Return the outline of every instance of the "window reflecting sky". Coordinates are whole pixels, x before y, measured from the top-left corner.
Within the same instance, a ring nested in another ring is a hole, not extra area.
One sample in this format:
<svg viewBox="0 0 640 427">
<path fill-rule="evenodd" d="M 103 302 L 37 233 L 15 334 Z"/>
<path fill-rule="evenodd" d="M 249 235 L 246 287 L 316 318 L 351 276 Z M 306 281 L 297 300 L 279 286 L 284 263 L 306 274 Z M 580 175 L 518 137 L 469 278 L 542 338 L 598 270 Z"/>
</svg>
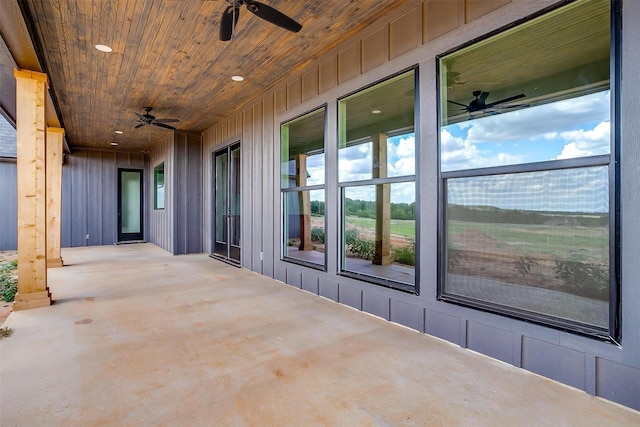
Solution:
<svg viewBox="0 0 640 427">
<path fill-rule="evenodd" d="M 453 124 L 441 127 L 441 171 L 449 171 L 517 164 L 609 154 L 610 150 L 610 111 L 609 90 L 579 97 Z"/>
<path fill-rule="evenodd" d="M 372 179 L 373 175 L 372 168 L 373 160 L 372 145 L 370 141 L 360 144 L 346 147 L 339 150 L 339 178 L 340 182 L 358 181 Z M 387 141 L 387 177 L 411 176 L 415 174 L 415 138 L 414 133 L 390 137 Z M 415 201 L 415 184 L 411 182 L 402 185 L 398 184 L 394 185 L 394 192 L 393 197 L 395 203 L 411 203 Z M 351 197 L 360 200 L 371 201 L 375 200 L 375 190 L 368 186 L 350 188 Z"/>
</svg>

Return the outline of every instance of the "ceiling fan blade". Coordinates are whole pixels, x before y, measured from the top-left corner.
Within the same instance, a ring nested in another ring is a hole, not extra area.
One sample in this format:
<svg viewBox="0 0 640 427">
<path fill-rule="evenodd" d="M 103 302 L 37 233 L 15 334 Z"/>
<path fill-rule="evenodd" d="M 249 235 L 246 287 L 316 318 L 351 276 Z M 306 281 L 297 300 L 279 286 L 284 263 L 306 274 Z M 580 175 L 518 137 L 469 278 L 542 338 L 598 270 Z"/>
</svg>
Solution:
<svg viewBox="0 0 640 427">
<path fill-rule="evenodd" d="M 147 124 L 145 123 L 139 123 L 139 124 L 135 126 L 135 128 L 139 128 L 144 126 Z"/>
<path fill-rule="evenodd" d="M 499 104 L 506 103 L 515 100 L 523 98 L 527 95 L 524 94 L 518 94 L 520 95 L 515 95 L 486 105 L 487 109 L 488 108 L 495 106 Z"/>
<path fill-rule="evenodd" d="M 457 102 L 448 100 L 447 102 L 457 105 L 467 108 L 468 106 L 464 104 Z"/>
<path fill-rule="evenodd" d="M 239 8 L 229 5 L 225 10 L 222 15 L 220 27 L 219 40 L 222 41 L 229 41 L 233 34 L 234 29 L 239 17 Z"/>
<path fill-rule="evenodd" d="M 141 120 L 145 120 L 145 116 L 136 112 L 133 113 L 137 116 L 139 116 L 137 117 Z"/>
<path fill-rule="evenodd" d="M 156 126 L 172 130 L 176 130 L 176 128 L 172 126 L 162 123 L 160 123 L 156 121 L 150 123 Z"/>
<path fill-rule="evenodd" d="M 173 123 L 181 121 L 179 119 L 171 118 L 166 118 L 164 119 L 155 119 L 155 122 L 160 123 Z"/>
<path fill-rule="evenodd" d="M 302 25 L 286 15 L 271 7 L 259 2 L 250 0 L 245 2 L 248 10 L 257 16 L 269 22 L 287 30 L 296 33 L 302 29 Z"/>
</svg>

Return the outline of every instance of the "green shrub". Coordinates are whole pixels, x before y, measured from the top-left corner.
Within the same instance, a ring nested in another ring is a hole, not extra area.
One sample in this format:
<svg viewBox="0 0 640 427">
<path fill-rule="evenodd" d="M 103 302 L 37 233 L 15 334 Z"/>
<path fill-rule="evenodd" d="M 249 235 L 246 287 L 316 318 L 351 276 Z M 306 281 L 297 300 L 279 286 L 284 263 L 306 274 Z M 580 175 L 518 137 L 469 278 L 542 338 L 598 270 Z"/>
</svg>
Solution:
<svg viewBox="0 0 640 427">
<path fill-rule="evenodd" d="M 415 266 L 415 260 L 416 256 L 415 251 L 415 239 L 411 238 L 408 245 L 397 247 L 391 247 L 391 253 L 393 261 L 407 265 Z"/>
<path fill-rule="evenodd" d="M 447 251 L 447 256 L 448 272 L 459 266 L 463 262 L 467 260 L 467 256 L 464 250 L 454 247 L 452 244 Z"/>
<path fill-rule="evenodd" d="M 528 254 L 524 254 L 526 255 L 521 256 L 515 261 L 515 265 L 514 267 L 518 273 L 524 277 L 531 272 L 531 267 L 539 265 L 537 261 Z"/>
<path fill-rule="evenodd" d="M 4 301 L 9 302 L 14 301 L 15 295 L 17 292 L 17 280 L 8 274 L 2 273 L 0 276 L 0 296 Z"/>
<path fill-rule="evenodd" d="M 375 252 L 375 241 L 357 238 L 347 247 L 349 251 L 353 256 L 367 260 L 372 260 L 374 256 Z"/>
<path fill-rule="evenodd" d="M 17 269 L 17 260 L 11 260 L 11 261 L 0 264 L 0 298 L 5 301 L 8 302 L 14 301 L 15 295 L 17 292 L 17 279 L 13 275 L 13 271 Z"/>
<path fill-rule="evenodd" d="M 323 243 L 325 242 L 325 232 L 324 228 L 315 226 L 316 227 L 312 227 L 311 232 L 311 240 L 316 242 Z"/>
<path fill-rule="evenodd" d="M 358 229 L 354 228 L 349 228 L 351 229 L 346 229 L 344 234 L 345 240 L 345 244 L 347 247 L 355 242 L 358 238 L 359 237 L 359 233 Z"/>
<path fill-rule="evenodd" d="M 12 260 L 3 264 L 0 264 L 0 272 L 9 272 L 15 270 L 17 267 L 17 260 Z"/>
<path fill-rule="evenodd" d="M 607 301 L 609 297 L 609 270 L 607 265 L 597 263 L 591 258 L 585 255 L 583 251 L 571 251 L 566 259 L 555 258 L 555 276 L 563 281 L 568 292 L 583 296 Z"/>
</svg>

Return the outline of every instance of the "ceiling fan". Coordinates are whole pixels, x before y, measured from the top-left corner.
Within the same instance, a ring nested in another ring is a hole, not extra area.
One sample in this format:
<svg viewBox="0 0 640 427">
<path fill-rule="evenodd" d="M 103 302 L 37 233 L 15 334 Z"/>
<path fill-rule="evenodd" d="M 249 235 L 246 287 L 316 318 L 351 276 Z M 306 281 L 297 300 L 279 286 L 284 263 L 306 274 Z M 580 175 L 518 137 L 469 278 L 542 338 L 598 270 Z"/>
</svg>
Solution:
<svg viewBox="0 0 640 427">
<path fill-rule="evenodd" d="M 288 16 L 269 6 L 260 2 L 251 0 L 226 0 L 229 4 L 223 13 L 220 28 L 219 39 L 226 42 L 232 38 L 239 16 L 240 7 L 245 5 L 249 11 L 260 18 L 287 30 L 296 33 L 301 30 L 302 26 L 297 22 Z"/>
<path fill-rule="evenodd" d="M 526 94 L 520 94 L 509 97 L 493 102 L 487 104 L 486 101 L 490 93 L 482 91 L 474 91 L 472 95 L 476 98 L 467 105 L 457 102 L 448 100 L 448 102 L 463 107 L 462 111 L 473 113 L 481 111 L 493 110 L 496 106 L 499 109 L 504 109 L 518 107 L 521 105 L 514 105 L 504 106 L 500 105 L 519 99 L 524 98 Z"/>
<path fill-rule="evenodd" d="M 153 125 L 171 130 L 175 130 L 176 128 L 165 123 L 174 123 L 180 121 L 177 119 L 169 119 L 171 118 L 163 119 L 158 119 L 154 116 L 149 113 L 154 108 L 150 107 L 144 107 L 145 114 L 141 114 L 134 112 L 138 118 L 139 123 L 134 128 L 139 128 L 148 125 Z"/>
</svg>

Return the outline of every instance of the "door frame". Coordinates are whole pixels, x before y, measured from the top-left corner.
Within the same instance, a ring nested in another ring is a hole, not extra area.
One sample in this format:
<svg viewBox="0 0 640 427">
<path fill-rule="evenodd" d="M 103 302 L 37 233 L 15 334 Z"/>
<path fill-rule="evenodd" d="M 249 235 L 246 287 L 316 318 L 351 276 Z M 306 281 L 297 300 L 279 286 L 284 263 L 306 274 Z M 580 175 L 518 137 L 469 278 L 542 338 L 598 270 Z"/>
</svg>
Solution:
<svg viewBox="0 0 640 427">
<path fill-rule="evenodd" d="M 136 168 L 117 168 L 117 204 L 116 202 L 117 209 L 117 230 L 116 234 L 118 243 L 123 242 L 144 241 L 144 181 L 145 173 L 144 169 Z M 137 172 L 140 176 L 140 231 L 137 233 L 122 233 L 122 172 Z"/>
<path fill-rule="evenodd" d="M 242 259 L 242 237 L 240 234 L 239 243 L 237 247 L 237 259 L 231 257 L 230 220 L 229 214 L 225 215 L 225 225 L 227 229 L 226 256 L 216 252 L 216 204 L 218 195 L 216 189 L 217 171 L 216 160 L 216 156 L 225 152 L 227 153 L 227 187 L 226 185 L 227 211 L 229 212 L 230 193 L 232 186 L 230 185 L 231 179 L 230 171 L 231 157 L 231 152 L 236 148 L 240 150 L 240 157 L 238 173 L 239 191 L 238 201 L 239 207 L 239 217 L 238 232 L 241 233 L 242 227 L 242 199 L 240 195 L 242 194 L 242 148 L 240 139 L 232 139 L 227 143 L 219 145 L 212 150 L 210 158 L 212 167 L 211 170 L 211 213 L 210 217 L 211 229 L 211 237 L 210 256 L 240 268 Z"/>
</svg>

